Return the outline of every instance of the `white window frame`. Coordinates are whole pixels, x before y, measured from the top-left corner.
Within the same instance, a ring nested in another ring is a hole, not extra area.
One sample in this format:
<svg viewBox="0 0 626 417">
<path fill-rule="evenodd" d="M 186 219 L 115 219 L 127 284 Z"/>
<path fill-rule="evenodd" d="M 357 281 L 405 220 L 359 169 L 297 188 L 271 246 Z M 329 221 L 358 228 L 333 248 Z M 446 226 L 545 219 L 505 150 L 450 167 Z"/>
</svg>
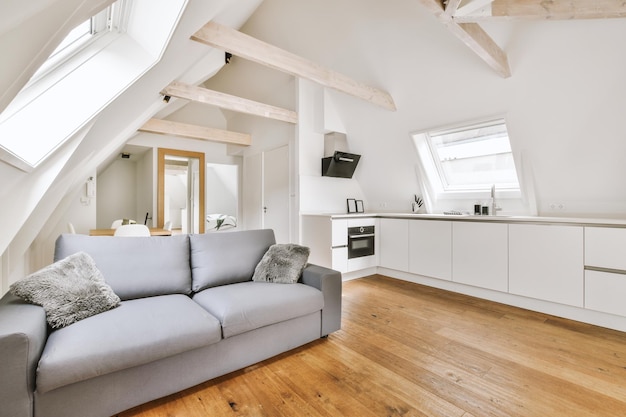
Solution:
<svg viewBox="0 0 626 417">
<path fill-rule="evenodd" d="M 118 0 L 91 18 L 92 26 L 89 32 L 96 32 L 89 36 L 85 36 L 74 42 L 69 43 L 67 47 L 56 50 L 35 74 L 0 115 L 0 124 L 9 119 L 36 100 L 56 84 L 100 52 L 126 31 L 133 0 Z M 27 161 L 25 156 L 15 153 L 13 149 L 7 148 L 0 144 L 0 159 L 26 172 L 30 172 L 65 143 L 67 137 L 51 146 L 45 145 L 50 148 L 44 157 L 34 163 Z"/>
<path fill-rule="evenodd" d="M 438 165 L 430 138 L 430 133 L 438 133 L 465 129 L 469 130 L 481 125 L 485 125 L 500 121 L 506 123 L 506 119 L 502 117 L 492 117 L 474 121 L 424 130 L 415 131 L 409 134 L 416 149 L 419 162 L 416 167 L 418 178 L 425 194 L 432 205 L 441 200 L 452 200 L 475 199 L 482 200 L 490 195 L 491 184 L 473 188 L 469 187 L 462 189 L 447 189 L 443 179 L 443 173 Z M 512 199 L 522 199 L 520 168 L 515 160 L 516 171 L 518 180 L 518 187 L 500 187 L 496 184 L 499 198 Z"/>
<path fill-rule="evenodd" d="M 132 0 L 118 0 L 107 7 L 86 21 L 82 23 L 89 22 L 89 33 L 82 36 L 70 42 L 66 45 L 62 46 L 66 41 L 72 32 L 61 43 L 50 56 L 34 74 L 24 88 L 25 90 L 40 80 L 45 78 L 60 67 L 68 64 L 70 60 L 101 37 L 109 33 L 123 33 L 126 29 L 126 25 Z"/>
</svg>

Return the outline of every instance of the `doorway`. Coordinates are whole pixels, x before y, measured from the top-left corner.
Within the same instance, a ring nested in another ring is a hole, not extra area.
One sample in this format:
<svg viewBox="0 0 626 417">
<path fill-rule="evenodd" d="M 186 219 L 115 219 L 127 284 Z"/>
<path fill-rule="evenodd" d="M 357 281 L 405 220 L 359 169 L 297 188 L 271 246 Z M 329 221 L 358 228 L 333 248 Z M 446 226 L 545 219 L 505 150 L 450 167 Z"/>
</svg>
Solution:
<svg viewBox="0 0 626 417">
<path fill-rule="evenodd" d="M 173 230 L 183 233 L 204 233 L 205 229 L 205 170 L 204 153 L 170 149 L 158 148 L 158 173 L 157 226 L 162 228 L 168 221 Z"/>
</svg>

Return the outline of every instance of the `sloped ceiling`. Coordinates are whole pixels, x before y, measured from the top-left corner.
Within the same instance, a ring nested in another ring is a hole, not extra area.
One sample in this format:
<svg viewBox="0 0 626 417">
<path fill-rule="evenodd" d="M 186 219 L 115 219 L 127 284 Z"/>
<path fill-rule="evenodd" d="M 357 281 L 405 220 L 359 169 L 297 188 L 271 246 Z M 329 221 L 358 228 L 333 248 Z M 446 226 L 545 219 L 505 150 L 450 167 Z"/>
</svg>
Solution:
<svg viewBox="0 0 626 417">
<path fill-rule="evenodd" d="M 347 130 L 349 147 L 364 156 L 356 175 L 364 189 L 371 210 L 408 210 L 410 198 L 419 188 L 414 169 L 417 162 L 409 136 L 411 132 L 497 116 L 507 117 L 513 148 L 524 182 L 534 184 L 539 214 L 561 216 L 624 217 L 626 212 L 626 165 L 621 161 L 626 149 L 623 133 L 626 129 L 621 112 L 626 106 L 626 85 L 622 75 L 626 69 L 626 51 L 621 44 L 626 35 L 626 19 L 592 19 L 569 21 L 533 20 L 485 22 L 480 25 L 508 55 L 512 76 L 503 79 L 458 39 L 418 0 L 392 0 L 383 3 L 373 0 L 318 1 L 266 0 L 242 28 L 243 32 L 389 92 L 397 103 L 398 112 L 389 112 L 341 94 L 332 94 Z M 235 65 L 227 68 L 206 82 L 207 87 L 271 103 L 276 97 L 286 97 L 277 93 L 287 83 L 286 76 L 234 58 Z M 563 209 L 554 210 L 554 203 L 562 204 Z"/>
</svg>

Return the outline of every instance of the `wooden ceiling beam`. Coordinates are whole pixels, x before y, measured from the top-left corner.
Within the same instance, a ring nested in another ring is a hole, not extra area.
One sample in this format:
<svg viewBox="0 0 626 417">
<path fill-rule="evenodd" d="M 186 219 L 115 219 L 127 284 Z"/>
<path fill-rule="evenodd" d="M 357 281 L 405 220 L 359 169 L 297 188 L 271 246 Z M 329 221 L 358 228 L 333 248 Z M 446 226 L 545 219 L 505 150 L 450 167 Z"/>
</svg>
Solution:
<svg viewBox="0 0 626 417">
<path fill-rule="evenodd" d="M 506 54 L 481 27 L 476 23 L 460 23 L 452 22 L 446 24 L 449 30 L 472 50 L 497 73 L 504 78 L 510 77 L 511 73 Z"/>
<path fill-rule="evenodd" d="M 234 55 L 295 76 L 313 81 L 323 86 L 345 93 L 393 111 L 397 110 L 395 104 L 389 93 L 356 81 L 344 75 L 333 71 L 313 62 L 226 26 L 213 22 L 209 22 L 191 36 L 192 40 L 229 52 Z"/>
<path fill-rule="evenodd" d="M 454 18 L 446 13 L 442 4 L 439 0 L 417 0 L 423 5 L 432 12 L 442 23 L 446 25 L 451 32 L 464 43 L 485 62 L 502 77 L 507 78 L 511 76 L 511 73 L 506 54 L 478 24 L 474 23 L 466 23 L 458 24 Z"/>
<path fill-rule="evenodd" d="M 282 121 L 294 124 L 298 122 L 298 117 L 295 111 L 285 109 L 212 90 L 179 82 L 173 82 L 162 91 L 162 94 L 189 100 L 200 103 L 212 105 L 225 109 Z"/>
<path fill-rule="evenodd" d="M 161 134 L 222 143 L 249 146 L 251 145 L 251 135 L 247 134 L 223 130 L 201 126 L 188 124 L 161 119 L 151 118 L 141 127 L 137 130 L 143 132 Z"/>
<path fill-rule="evenodd" d="M 621 0 L 579 0 L 557 1 L 533 0 L 492 0 L 490 6 L 473 13 L 462 13 L 462 7 L 454 17 L 457 22 L 468 22 L 521 19 L 550 20 L 621 18 L 626 17 L 626 3 Z"/>
</svg>

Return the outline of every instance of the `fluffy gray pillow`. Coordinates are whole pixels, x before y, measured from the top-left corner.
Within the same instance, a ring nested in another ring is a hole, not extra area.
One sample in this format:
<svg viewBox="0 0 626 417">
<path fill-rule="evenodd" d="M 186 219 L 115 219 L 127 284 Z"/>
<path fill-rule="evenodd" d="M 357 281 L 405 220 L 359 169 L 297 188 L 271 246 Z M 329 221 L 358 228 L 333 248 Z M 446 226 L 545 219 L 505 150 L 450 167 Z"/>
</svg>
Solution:
<svg viewBox="0 0 626 417">
<path fill-rule="evenodd" d="M 78 252 L 23 278 L 10 286 L 10 292 L 30 303 L 39 305 L 44 308 L 49 325 L 54 328 L 62 328 L 75 322 L 116 307 L 120 304 L 120 299 L 105 281 L 101 273 L 97 268 L 94 260 L 87 254 L 83 252 Z"/>
<path fill-rule="evenodd" d="M 301 275 L 307 263 L 310 252 L 310 248 L 294 244 L 275 244 L 270 247 L 256 267 L 252 280 L 259 282 L 290 283 L 296 283 Z"/>
</svg>

